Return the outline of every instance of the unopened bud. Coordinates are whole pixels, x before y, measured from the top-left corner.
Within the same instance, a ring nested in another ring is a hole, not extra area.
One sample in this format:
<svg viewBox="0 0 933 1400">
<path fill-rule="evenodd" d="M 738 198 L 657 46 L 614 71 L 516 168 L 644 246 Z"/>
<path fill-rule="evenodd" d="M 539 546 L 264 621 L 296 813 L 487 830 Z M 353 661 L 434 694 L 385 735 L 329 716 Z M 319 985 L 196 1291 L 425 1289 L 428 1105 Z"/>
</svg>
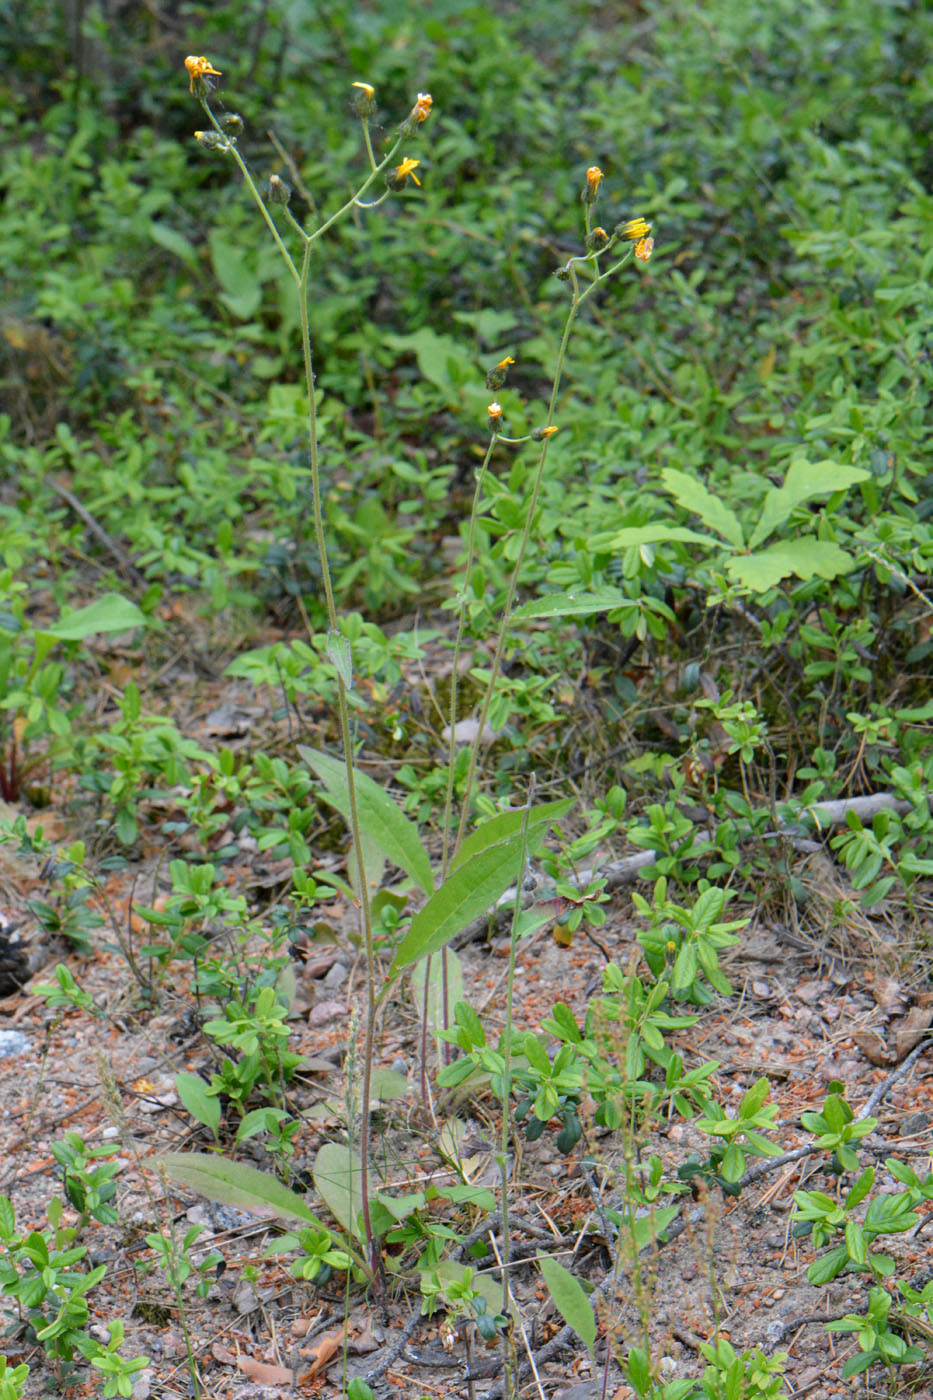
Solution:
<svg viewBox="0 0 933 1400">
<path fill-rule="evenodd" d="M 213 130 L 194 131 L 194 136 L 201 147 L 208 151 L 229 150 L 229 144 L 226 137 Z"/>
<path fill-rule="evenodd" d="M 489 426 L 494 431 L 498 431 L 502 424 L 502 410 L 501 405 L 497 402 L 491 402 L 488 407 Z"/>
<path fill-rule="evenodd" d="M 586 173 L 586 186 L 581 193 L 581 198 L 585 204 L 591 204 L 595 202 L 597 198 L 599 185 L 603 177 L 603 173 L 599 167 L 593 166 L 588 169 Z"/>
<path fill-rule="evenodd" d="M 238 137 L 242 132 L 244 128 L 244 121 L 242 117 L 239 113 L 229 112 L 222 115 L 220 119 L 220 124 L 227 133 L 234 139 Z"/>
<path fill-rule="evenodd" d="M 610 239 L 604 228 L 600 226 L 596 226 L 586 237 L 585 244 L 588 252 L 600 252 L 608 246 Z"/>
<path fill-rule="evenodd" d="M 550 425 L 543 428 L 533 428 L 530 435 L 533 441 L 540 441 L 548 438 L 554 435 L 558 430 L 557 425 Z"/>
<path fill-rule="evenodd" d="M 362 118 L 369 118 L 375 111 L 376 106 L 373 86 L 363 82 L 354 82 L 352 86 L 354 90 L 351 96 L 351 106 L 356 115 Z"/>
<path fill-rule="evenodd" d="M 512 356 L 507 356 L 487 372 L 485 380 L 485 387 L 491 391 L 496 391 L 504 384 L 507 378 L 509 366 L 513 365 L 515 361 Z"/>
<path fill-rule="evenodd" d="M 270 203 L 288 206 L 292 192 L 291 187 L 276 174 L 272 174 L 269 179 L 267 190 L 267 196 Z"/>
</svg>

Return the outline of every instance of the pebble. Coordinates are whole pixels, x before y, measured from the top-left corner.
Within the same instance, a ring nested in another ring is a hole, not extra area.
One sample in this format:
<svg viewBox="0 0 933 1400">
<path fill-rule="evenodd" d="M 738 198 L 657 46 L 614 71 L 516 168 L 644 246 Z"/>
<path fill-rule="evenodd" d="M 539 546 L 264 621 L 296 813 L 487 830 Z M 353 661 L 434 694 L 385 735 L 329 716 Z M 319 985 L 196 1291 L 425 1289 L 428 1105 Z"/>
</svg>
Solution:
<svg viewBox="0 0 933 1400">
<path fill-rule="evenodd" d="M 152 1377 L 151 1368 L 147 1368 L 141 1371 L 133 1381 L 131 1395 L 133 1400 L 148 1400 L 151 1393 Z"/>
<path fill-rule="evenodd" d="M 30 1047 L 30 1043 L 27 1037 L 17 1030 L 0 1030 L 0 1059 L 10 1058 L 24 1054 Z"/>
</svg>

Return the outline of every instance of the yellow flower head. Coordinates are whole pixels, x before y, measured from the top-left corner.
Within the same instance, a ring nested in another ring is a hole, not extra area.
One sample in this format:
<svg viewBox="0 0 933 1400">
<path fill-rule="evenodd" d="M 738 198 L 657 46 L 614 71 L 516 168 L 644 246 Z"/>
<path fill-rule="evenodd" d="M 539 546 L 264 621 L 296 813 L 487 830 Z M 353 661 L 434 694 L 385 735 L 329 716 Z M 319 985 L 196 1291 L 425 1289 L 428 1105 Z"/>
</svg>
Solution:
<svg viewBox="0 0 933 1400">
<path fill-rule="evenodd" d="M 386 182 L 391 190 L 398 190 L 403 188 L 409 176 L 419 187 L 421 182 L 413 172 L 420 165 L 420 161 L 410 158 L 404 158 L 400 164 L 387 172 Z"/>
<path fill-rule="evenodd" d="M 594 166 L 587 169 L 586 176 L 587 185 L 589 194 L 594 198 L 597 194 L 599 185 L 603 177 L 603 172 L 599 167 Z"/>
<path fill-rule="evenodd" d="M 507 356 L 498 363 L 496 367 L 500 369 L 506 369 L 515 363 L 514 357 Z"/>
<path fill-rule="evenodd" d="M 419 124 L 423 123 L 430 116 L 433 104 L 433 97 L 428 93 L 420 93 L 419 91 L 417 100 L 411 114 L 412 119 Z"/>
<path fill-rule="evenodd" d="M 496 429 L 501 425 L 502 419 L 502 410 L 501 405 L 495 401 L 490 403 L 487 410 L 491 427 Z"/>
<path fill-rule="evenodd" d="M 374 96 L 374 87 L 368 83 L 357 81 L 351 85 L 355 88 L 360 89 L 365 96 L 371 100 Z"/>
<path fill-rule="evenodd" d="M 636 244 L 634 250 L 634 255 L 636 259 L 646 263 L 650 258 L 652 254 L 654 246 L 654 240 L 649 236 L 639 240 Z"/>
<path fill-rule="evenodd" d="M 646 221 L 642 216 L 628 221 L 619 227 L 618 231 L 624 239 L 634 242 L 638 242 L 647 238 L 651 231 L 652 225 Z"/>
<path fill-rule="evenodd" d="M 191 93 L 197 93 L 196 83 L 202 91 L 210 91 L 212 85 L 209 81 L 210 77 L 222 76 L 220 71 L 215 69 L 205 56 L 192 56 L 185 58 L 184 64 L 189 76 Z"/>
<path fill-rule="evenodd" d="M 557 425 L 550 425 L 543 428 L 533 428 L 530 436 L 533 441 L 541 441 L 547 439 L 553 435 L 559 430 Z"/>
</svg>

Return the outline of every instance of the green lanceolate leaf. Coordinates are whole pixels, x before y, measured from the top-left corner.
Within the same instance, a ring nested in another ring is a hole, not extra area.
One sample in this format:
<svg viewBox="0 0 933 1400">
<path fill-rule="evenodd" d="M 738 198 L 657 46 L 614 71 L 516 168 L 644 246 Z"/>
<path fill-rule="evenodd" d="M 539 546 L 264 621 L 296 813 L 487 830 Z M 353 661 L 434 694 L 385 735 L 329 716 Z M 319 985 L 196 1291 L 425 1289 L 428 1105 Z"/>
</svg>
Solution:
<svg viewBox="0 0 933 1400">
<path fill-rule="evenodd" d="M 58 640 L 82 640 L 94 634 L 126 631 L 146 624 L 146 617 L 135 603 L 114 593 L 108 593 L 87 606 L 77 610 L 45 630 Z"/>
<path fill-rule="evenodd" d="M 543 821 L 537 818 L 542 809 L 532 810 L 527 823 L 527 833 L 522 830 L 522 813 L 512 814 L 520 817 L 518 829 L 505 840 L 475 853 L 455 869 L 414 918 L 408 931 L 397 949 L 392 968 L 394 972 L 438 951 L 473 920 L 485 914 L 518 876 L 518 866 L 525 843 L 530 854 L 539 847 L 555 814 L 550 812 Z M 563 804 L 547 804 L 552 809 Z"/>
<path fill-rule="evenodd" d="M 599 592 L 586 592 L 549 594 L 529 601 L 513 611 L 513 620 L 562 616 L 584 616 L 607 612 L 620 608 L 632 608 L 638 605 L 620 589 L 607 589 Z"/>
<path fill-rule="evenodd" d="M 346 1146 L 336 1143 L 325 1143 L 317 1153 L 312 1171 L 316 1189 L 336 1220 L 353 1236 L 359 1240 L 362 1236 L 360 1214 L 362 1207 L 362 1165 L 359 1156 Z"/>
<path fill-rule="evenodd" d="M 526 813 L 523 807 L 498 814 L 480 825 L 460 846 L 451 863 L 451 870 L 464 864 L 480 852 L 506 841 L 521 830 L 525 821 Z M 564 799 L 538 806 L 527 814 L 529 833 L 557 820 L 572 808 L 574 799 Z"/>
<path fill-rule="evenodd" d="M 354 786 L 358 816 L 361 828 L 370 841 L 394 864 L 406 872 L 426 894 L 433 890 L 433 877 L 429 858 L 418 837 L 417 830 L 377 782 L 355 769 Z M 304 746 L 299 746 L 299 754 L 327 787 L 330 800 L 347 821 L 350 810 L 346 768 L 343 760 Z"/>
<path fill-rule="evenodd" d="M 154 1159 L 154 1166 L 162 1167 L 169 1178 L 216 1202 L 228 1204 L 259 1215 L 272 1215 L 278 1218 L 295 1219 L 326 1229 L 306 1205 L 302 1197 L 285 1186 L 273 1176 L 247 1164 L 231 1162 L 224 1158 L 202 1153 L 168 1153 Z"/>
<path fill-rule="evenodd" d="M 539 1266 L 552 1299 L 565 1321 L 578 1336 L 592 1356 L 596 1337 L 596 1322 L 592 1306 L 584 1288 L 576 1277 L 549 1255 L 539 1258 Z"/>
</svg>

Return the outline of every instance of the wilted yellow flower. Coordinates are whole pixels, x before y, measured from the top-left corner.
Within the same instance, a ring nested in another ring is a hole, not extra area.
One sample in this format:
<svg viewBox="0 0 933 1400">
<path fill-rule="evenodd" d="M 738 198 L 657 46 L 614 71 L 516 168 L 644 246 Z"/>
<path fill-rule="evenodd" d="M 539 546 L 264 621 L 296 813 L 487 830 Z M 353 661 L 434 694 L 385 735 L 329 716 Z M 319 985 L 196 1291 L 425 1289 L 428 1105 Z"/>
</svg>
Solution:
<svg viewBox="0 0 933 1400">
<path fill-rule="evenodd" d="M 646 221 L 642 216 L 628 221 L 618 227 L 618 231 L 624 239 L 634 242 L 645 240 L 651 231 L 652 225 Z"/>
<path fill-rule="evenodd" d="M 189 76 L 191 93 L 196 93 L 196 82 L 200 85 L 203 90 L 209 91 L 213 85 L 208 81 L 209 77 L 222 75 L 219 70 L 214 69 L 209 60 L 205 56 L 192 56 L 185 58 L 184 64 Z"/>
<path fill-rule="evenodd" d="M 361 90 L 365 96 L 371 99 L 374 97 L 374 87 L 366 82 L 356 81 L 352 85 L 353 87 Z"/>
<path fill-rule="evenodd" d="M 534 428 L 531 433 L 531 437 L 533 441 L 540 441 L 548 438 L 558 431 L 558 425 L 551 425 L 543 428 Z"/>
<path fill-rule="evenodd" d="M 595 197 L 598 191 L 599 185 L 603 177 L 603 172 L 598 166 L 589 167 L 586 173 L 586 178 L 588 190 L 591 196 Z"/>
<path fill-rule="evenodd" d="M 412 119 L 417 123 L 423 123 L 430 116 L 433 104 L 433 97 L 428 93 L 420 93 L 419 91 L 417 100 L 411 114 Z"/>
<path fill-rule="evenodd" d="M 420 165 L 420 161 L 410 158 L 404 158 L 400 164 L 386 173 L 386 182 L 390 189 L 397 190 L 403 188 L 409 176 L 419 187 L 421 182 L 413 172 Z"/>
<path fill-rule="evenodd" d="M 634 251 L 635 258 L 643 262 L 647 262 L 653 253 L 654 241 L 652 237 L 648 236 L 638 241 L 635 246 Z"/>
</svg>

